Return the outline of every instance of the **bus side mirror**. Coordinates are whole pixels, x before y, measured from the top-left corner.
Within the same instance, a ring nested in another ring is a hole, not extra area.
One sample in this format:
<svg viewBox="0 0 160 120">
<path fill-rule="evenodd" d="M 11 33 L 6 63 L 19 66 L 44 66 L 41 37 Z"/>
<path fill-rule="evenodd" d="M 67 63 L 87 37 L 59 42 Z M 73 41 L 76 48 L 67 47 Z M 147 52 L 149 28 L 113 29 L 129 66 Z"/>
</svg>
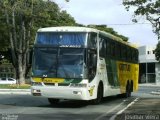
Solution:
<svg viewBox="0 0 160 120">
<path fill-rule="evenodd" d="M 97 53 L 96 55 L 97 51 L 93 49 L 94 50 L 90 50 L 88 51 L 89 55 L 88 53 L 89 57 L 89 67 L 96 67 L 97 65 Z"/>
<path fill-rule="evenodd" d="M 89 79 L 93 79 L 95 77 L 96 73 L 97 59 L 97 55 L 95 54 L 91 54 L 90 60 L 89 73 Z"/>
<path fill-rule="evenodd" d="M 92 58 L 93 62 L 93 66 L 96 67 L 97 65 L 97 55 L 95 54 L 93 54 Z"/>
</svg>

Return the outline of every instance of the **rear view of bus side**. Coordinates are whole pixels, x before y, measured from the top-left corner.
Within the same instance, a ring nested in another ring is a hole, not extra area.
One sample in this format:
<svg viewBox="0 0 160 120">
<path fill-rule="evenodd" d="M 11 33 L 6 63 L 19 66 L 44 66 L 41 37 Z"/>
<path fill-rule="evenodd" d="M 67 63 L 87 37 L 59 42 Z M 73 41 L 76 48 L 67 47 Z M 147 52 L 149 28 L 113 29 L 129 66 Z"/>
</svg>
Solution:
<svg viewBox="0 0 160 120">
<path fill-rule="evenodd" d="M 132 92 L 138 90 L 138 75 L 139 71 L 138 60 L 138 50 L 133 46 L 125 42 L 121 39 L 110 34 L 105 32 L 90 28 L 82 27 L 50 27 L 48 28 L 42 28 L 38 30 L 34 46 L 33 54 L 32 69 L 32 85 L 31 89 L 32 95 L 36 96 L 40 96 L 48 98 L 49 102 L 52 104 L 58 103 L 60 99 L 67 99 L 92 101 L 92 103 L 97 104 L 101 101 L 103 97 L 114 95 L 121 94 L 126 97 L 130 97 Z"/>
</svg>

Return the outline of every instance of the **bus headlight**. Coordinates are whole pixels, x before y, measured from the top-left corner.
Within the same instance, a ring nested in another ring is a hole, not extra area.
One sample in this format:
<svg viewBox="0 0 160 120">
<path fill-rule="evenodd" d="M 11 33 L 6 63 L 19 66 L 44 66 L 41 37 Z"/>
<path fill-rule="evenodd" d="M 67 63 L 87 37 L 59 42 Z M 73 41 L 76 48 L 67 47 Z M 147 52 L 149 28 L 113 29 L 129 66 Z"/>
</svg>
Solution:
<svg viewBox="0 0 160 120">
<path fill-rule="evenodd" d="M 72 83 L 71 82 L 70 87 L 87 87 L 87 84 L 83 83 L 78 83 L 80 84 L 76 83 Z"/>
</svg>

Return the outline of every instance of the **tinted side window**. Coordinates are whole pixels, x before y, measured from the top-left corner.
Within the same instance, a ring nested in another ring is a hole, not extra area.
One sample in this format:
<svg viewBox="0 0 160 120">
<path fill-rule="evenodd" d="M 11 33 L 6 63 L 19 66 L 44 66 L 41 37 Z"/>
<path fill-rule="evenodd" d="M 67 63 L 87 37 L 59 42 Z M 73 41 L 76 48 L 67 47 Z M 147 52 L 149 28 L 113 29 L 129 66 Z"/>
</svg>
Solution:
<svg viewBox="0 0 160 120">
<path fill-rule="evenodd" d="M 131 50 L 128 46 L 127 49 L 127 61 L 131 61 Z"/>
<path fill-rule="evenodd" d="M 109 41 L 107 41 L 106 46 L 106 50 L 107 56 L 110 56 L 111 52 L 111 46 Z"/>
<path fill-rule="evenodd" d="M 134 62 L 138 62 L 138 51 L 134 49 L 132 54 L 133 60 Z"/>
<path fill-rule="evenodd" d="M 102 38 L 100 38 L 99 45 L 99 51 L 100 57 L 105 57 L 106 55 L 106 41 Z"/>
<path fill-rule="evenodd" d="M 115 54 L 117 59 L 120 59 L 121 55 L 121 49 L 120 44 L 117 43 L 115 49 Z"/>
<path fill-rule="evenodd" d="M 13 79 L 9 78 L 8 81 L 15 81 Z"/>
<path fill-rule="evenodd" d="M 115 43 L 113 42 L 111 42 L 110 46 L 111 44 L 111 56 L 114 57 L 115 55 Z"/>
<path fill-rule="evenodd" d="M 136 62 L 138 62 L 138 58 L 139 54 L 137 49 L 136 52 L 136 60 L 135 58 Z"/>
<path fill-rule="evenodd" d="M 6 81 L 6 78 L 1 78 L 2 81 Z"/>
</svg>

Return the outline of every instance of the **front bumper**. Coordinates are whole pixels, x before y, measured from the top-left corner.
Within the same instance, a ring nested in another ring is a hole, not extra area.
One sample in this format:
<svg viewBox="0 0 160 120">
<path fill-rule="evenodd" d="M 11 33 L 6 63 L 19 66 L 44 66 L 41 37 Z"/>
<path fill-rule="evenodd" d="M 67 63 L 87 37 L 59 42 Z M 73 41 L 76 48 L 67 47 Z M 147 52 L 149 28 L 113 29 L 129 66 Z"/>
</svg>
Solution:
<svg viewBox="0 0 160 120">
<path fill-rule="evenodd" d="M 65 99 L 81 100 L 90 100 L 91 98 L 89 91 L 87 88 L 88 87 L 82 88 L 77 88 L 66 86 L 44 86 L 46 87 L 42 86 L 32 86 L 31 88 L 31 92 L 33 96 L 41 96 L 49 98 Z"/>
</svg>

